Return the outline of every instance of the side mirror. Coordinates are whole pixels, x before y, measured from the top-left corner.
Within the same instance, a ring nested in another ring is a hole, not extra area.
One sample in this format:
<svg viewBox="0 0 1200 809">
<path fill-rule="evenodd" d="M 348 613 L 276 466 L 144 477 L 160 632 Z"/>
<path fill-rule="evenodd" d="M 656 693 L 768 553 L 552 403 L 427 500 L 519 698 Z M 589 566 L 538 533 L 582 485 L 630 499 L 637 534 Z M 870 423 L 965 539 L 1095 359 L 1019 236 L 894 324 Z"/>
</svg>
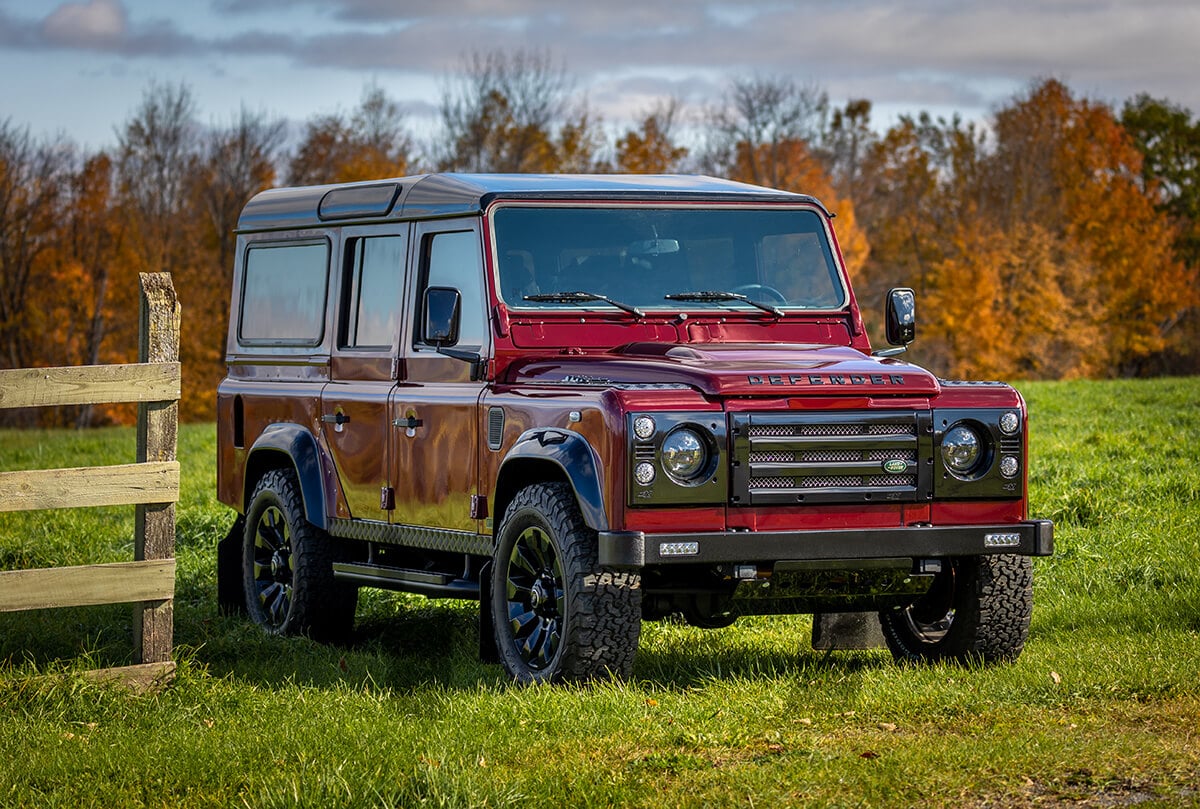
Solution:
<svg viewBox="0 0 1200 809">
<path fill-rule="evenodd" d="M 445 287 L 431 287 L 425 290 L 423 301 L 424 320 L 422 334 L 424 341 L 439 348 L 454 345 L 458 340 L 461 311 L 461 294 L 457 289 Z"/>
<path fill-rule="evenodd" d="M 905 346 L 915 339 L 916 326 L 915 313 L 915 296 L 913 290 L 909 288 L 893 288 L 888 293 L 886 301 L 886 312 L 885 317 L 887 342 L 894 346 Z"/>
</svg>

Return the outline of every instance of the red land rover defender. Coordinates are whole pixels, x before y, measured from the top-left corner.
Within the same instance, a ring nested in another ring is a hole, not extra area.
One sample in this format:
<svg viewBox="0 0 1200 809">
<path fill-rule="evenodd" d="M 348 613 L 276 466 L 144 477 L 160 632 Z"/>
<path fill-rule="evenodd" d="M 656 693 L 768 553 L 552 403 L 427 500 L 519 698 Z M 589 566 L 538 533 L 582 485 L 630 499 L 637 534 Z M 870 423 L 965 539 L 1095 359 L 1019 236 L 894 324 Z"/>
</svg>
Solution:
<svg viewBox="0 0 1200 809">
<path fill-rule="evenodd" d="M 1016 658 L 1026 641 L 1032 605 L 1031 558 L 1052 553 L 1052 525 L 1026 514 L 1027 416 L 1021 395 L 1004 383 L 948 382 L 898 358 L 915 333 L 913 292 L 895 288 L 885 301 L 889 349 L 872 351 L 825 207 L 812 197 L 708 178 L 675 176 L 505 176 L 438 174 L 374 182 L 265 191 L 247 203 L 239 223 L 227 353 L 228 375 L 219 388 L 218 495 L 240 515 L 219 551 L 219 598 L 226 609 L 243 609 L 267 631 L 337 640 L 351 632 L 360 585 L 480 601 L 481 652 L 519 681 L 576 680 L 631 672 L 642 622 L 675 614 L 700 627 L 723 627 L 748 614 L 814 613 L 813 645 L 838 649 L 880 639 L 900 659 L 1002 660 Z"/>
</svg>

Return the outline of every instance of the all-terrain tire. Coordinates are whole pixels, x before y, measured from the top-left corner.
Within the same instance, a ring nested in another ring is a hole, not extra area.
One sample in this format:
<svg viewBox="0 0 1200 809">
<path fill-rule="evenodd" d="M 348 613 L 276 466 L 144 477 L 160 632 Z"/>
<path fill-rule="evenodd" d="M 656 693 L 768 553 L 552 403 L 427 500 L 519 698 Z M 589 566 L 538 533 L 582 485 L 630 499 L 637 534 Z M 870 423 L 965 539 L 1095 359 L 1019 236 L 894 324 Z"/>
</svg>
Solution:
<svg viewBox="0 0 1200 809">
<path fill-rule="evenodd" d="M 335 545 L 325 532 L 307 521 L 298 484 L 292 469 L 277 469 L 268 472 L 257 482 L 246 513 L 242 560 L 242 572 L 247 611 L 252 619 L 271 635 L 306 635 L 321 641 L 347 640 L 352 630 L 357 600 L 357 586 L 334 580 Z"/>
<path fill-rule="evenodd" d="M 900 661 L 941 661 L 991 663 L 1013 661 L 1019 656 L 1027 639 L 1033 604 L 1031 559 L 1010 554 L 950 559 L 926 595 L 910 606 L 881 612 L 880 619 L 884 637 L 894 657 Z"/>
<path fill-rule="evenodd" d="M 521 489 L 509 504 L 499 530 L 492 570 L 492 615 L 496 646 L 502 665 L 515 680 L 522 683 L 584 681 L 607 677 L 627 677 L 631 672 L 640 634 L 641 618 L 640 573 L 602 568 L 597 563 L 597 533 L 586 526 L 570 487 L 564 483 L 542 483 Z"/>
</svg>

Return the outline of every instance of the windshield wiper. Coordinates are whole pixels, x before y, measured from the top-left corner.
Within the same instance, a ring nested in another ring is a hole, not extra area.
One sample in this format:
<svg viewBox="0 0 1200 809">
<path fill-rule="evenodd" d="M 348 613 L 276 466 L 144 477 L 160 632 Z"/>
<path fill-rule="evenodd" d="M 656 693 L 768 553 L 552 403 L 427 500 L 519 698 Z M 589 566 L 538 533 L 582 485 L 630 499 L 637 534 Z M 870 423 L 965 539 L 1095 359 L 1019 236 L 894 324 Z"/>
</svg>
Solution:
<svg viewBox="0 0 1200 809">
<path fill-rule="evenodd" d="M 572 292 L 565 292 L 545 293 L 523 296 L 524 300 L 536 302 L 559 302 L 564 303 L 602 301 L 639 318 L 645 318 L 644 312 L 635 306 L 614 300 L 604 295 L 583 291 L 576 291 Z"/>
<path fill-rule="evenodd" d="M 700 291 L 663 295 L 666 300 L 707 302 L 738 301 L 746 303 L 761 310 L 772 314 L 777 317 L 783 317 L 785 313 L 778 307 L 756 301 L 744 294 L 722 291 Z"/>
</svg>

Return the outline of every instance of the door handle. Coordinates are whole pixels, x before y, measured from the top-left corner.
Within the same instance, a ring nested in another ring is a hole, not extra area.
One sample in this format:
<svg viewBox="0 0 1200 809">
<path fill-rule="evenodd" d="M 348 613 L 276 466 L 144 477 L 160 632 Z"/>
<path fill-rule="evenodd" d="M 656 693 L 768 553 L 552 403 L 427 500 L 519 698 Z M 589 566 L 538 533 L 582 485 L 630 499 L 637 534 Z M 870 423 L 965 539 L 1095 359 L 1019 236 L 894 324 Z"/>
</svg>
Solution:
<svg viewBox="0 0 1200 809">
<path fill-rule="evenodd" d="M 341 425 L 350 422 L 351 418 L 347 415 L 341 412 L 339 412 L 332 414 L 326 414 L 321 416 L 321 421 L 325 423 L 331 423 L 337 425 Z"/>
<path fill-rule="evenodd" d="M 392 423 L 394 427 L 401 427 L 409 429 L 414 429 L 423 426 L 423 421 L 412 415 L 410 415 L 405 418 L 400 418 L 394 419 Z"/>
</svg>

